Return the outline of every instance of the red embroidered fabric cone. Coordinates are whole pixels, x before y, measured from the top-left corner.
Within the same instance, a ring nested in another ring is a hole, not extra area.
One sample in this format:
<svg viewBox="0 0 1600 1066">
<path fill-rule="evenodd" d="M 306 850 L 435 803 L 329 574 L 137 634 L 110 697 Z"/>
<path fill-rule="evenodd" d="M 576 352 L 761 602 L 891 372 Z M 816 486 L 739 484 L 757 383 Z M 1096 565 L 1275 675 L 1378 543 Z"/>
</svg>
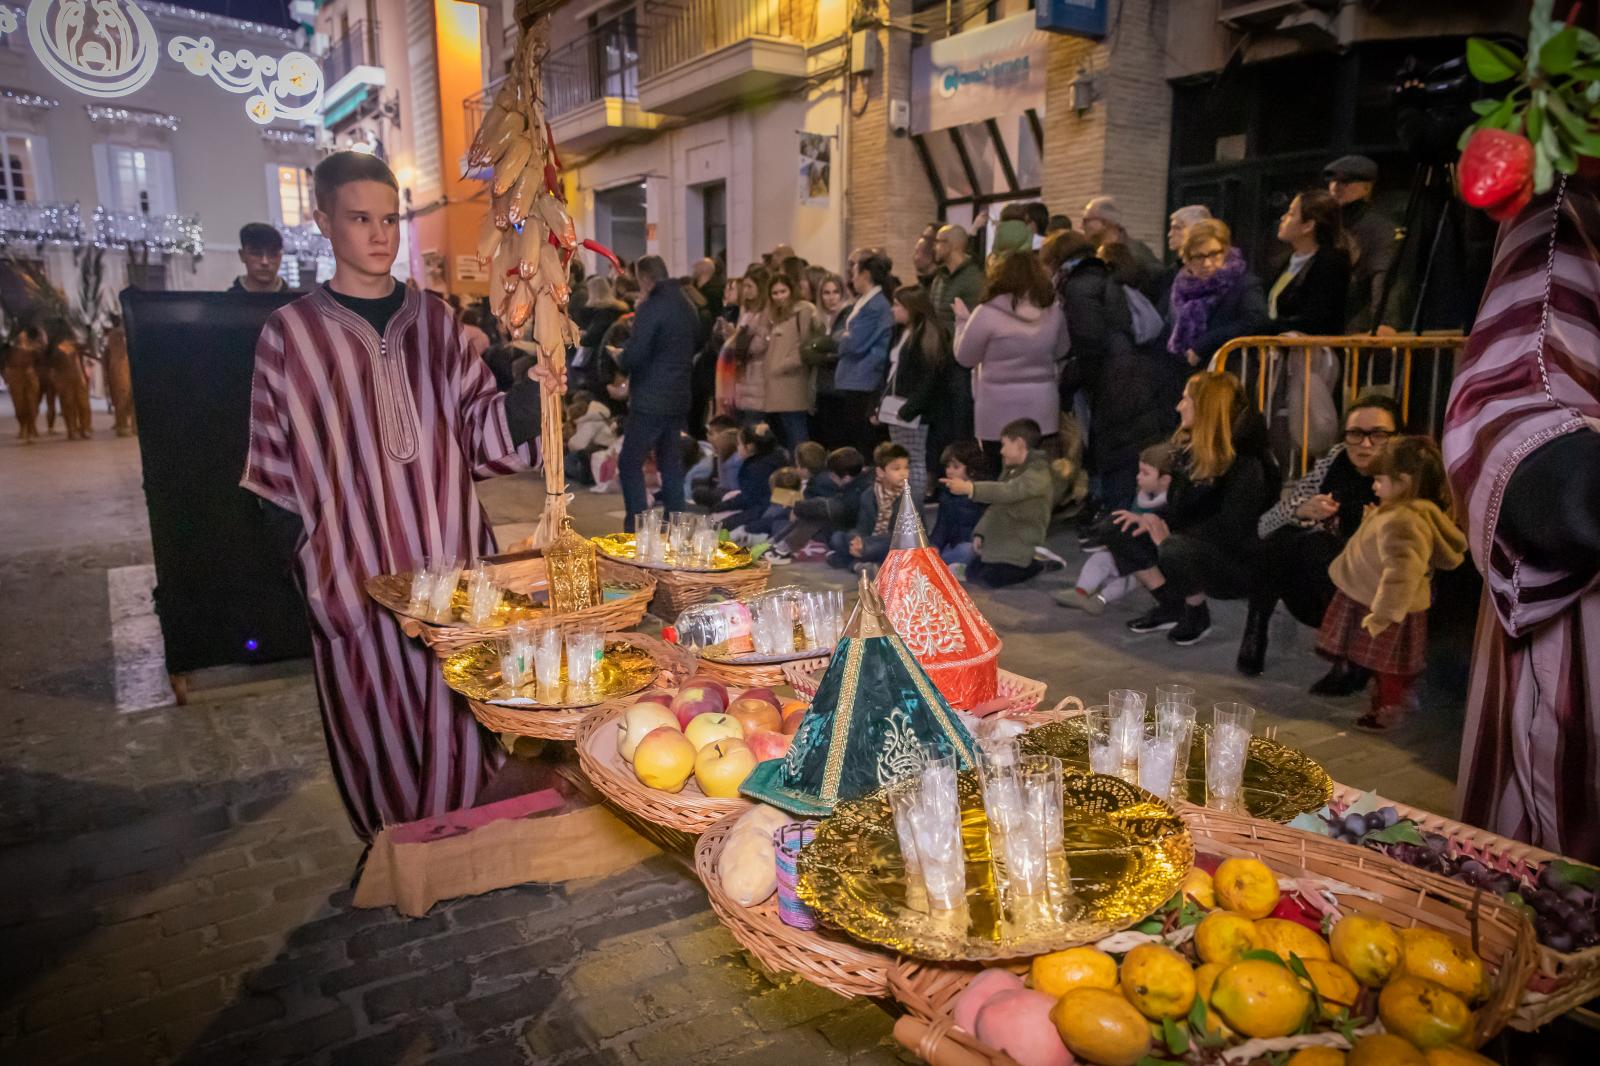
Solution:
<svg viewBox="0 0 1600 1066">
<path fill-rule="evenodd" d="M 878 573 L 877 586 L 891 624 L 950 704 L 968 711 L 996 697 L 998 685 L 998 656 L 1003 643 L 927 539 L 918 508 L 911 497 L 909 482 L 905 489 L 887 557 Z"/>
</svg>

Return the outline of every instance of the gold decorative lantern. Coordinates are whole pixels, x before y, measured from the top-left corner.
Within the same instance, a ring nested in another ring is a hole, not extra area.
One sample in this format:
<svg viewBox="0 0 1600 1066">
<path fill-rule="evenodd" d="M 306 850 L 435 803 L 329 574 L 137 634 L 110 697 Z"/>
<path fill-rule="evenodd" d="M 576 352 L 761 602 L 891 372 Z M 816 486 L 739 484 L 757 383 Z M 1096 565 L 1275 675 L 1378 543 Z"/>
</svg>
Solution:
<svg viewBox="0 0 1600 1066">
<path fill-rule="evenodd" d="M 571 613 L 600 604 L 602 599 L 596 548 L 589 540 L 576 532 L 570 518 L 563 518 L 560 529 L 545 550 L 551 609 L 556 614 Z"/>
</svg>

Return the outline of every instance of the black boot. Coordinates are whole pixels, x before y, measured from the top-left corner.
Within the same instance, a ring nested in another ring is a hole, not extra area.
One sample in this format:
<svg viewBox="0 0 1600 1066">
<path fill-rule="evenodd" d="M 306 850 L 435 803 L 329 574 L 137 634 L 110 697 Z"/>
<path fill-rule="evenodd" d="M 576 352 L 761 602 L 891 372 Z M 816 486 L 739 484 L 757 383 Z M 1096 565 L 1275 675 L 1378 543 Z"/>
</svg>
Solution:
<svg viewBox="0 0 1600 1066">
<path fill-rule="evenodd" d="M 1150 611 L 1126 623 L 1127 628 L 1134 633 L 1148 633 L 1172 629 L 1184 619 L 1184 605 L 1183 597 L 1174 593 L 1170 584 L 1166 584 L 1152 591 L 1156 604 Z"/>
<path fill-rule="evenodd" d="M 1326 675 L 1311 686 L 1310 694 L 1334 697 L 1345 697 L 1361 691 L 1368 685 L 1372 673 L 1365 668 L 1355 665 L 1344 659 L 1335 660 L 1332 667 Z"/>
<path fill-rule="evenodd" d="M 1248 677 L 1260 676 L 1264 668 L 1264 658 L 1268 643 L 1270 622 L 1275 606 L 1275 602 L 1262 603 L 1251 600 L 1236 660 L 1236 668 L 1239 673 Z"/>
<path fill-rule="evenodd" d="M 1195 605 L 1185 603 L 1182 607 L 1182 617 L 1180 623 L 1167 634 L 1168 640 L 1178 646 L 1188 646 L 1196 643 L 1207 635 L 1212 627 L 1207 603 L 1203 602 Z"/>
</svg>

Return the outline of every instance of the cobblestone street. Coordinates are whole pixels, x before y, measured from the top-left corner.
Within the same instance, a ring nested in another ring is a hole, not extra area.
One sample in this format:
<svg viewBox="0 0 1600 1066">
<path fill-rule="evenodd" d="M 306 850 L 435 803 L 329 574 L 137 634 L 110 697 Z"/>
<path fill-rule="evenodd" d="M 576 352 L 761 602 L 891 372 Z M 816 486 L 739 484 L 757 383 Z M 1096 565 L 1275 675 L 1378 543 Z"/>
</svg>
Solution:
<svg viewBox="0 0 1600 1066">
<path fill-rule="evenodd" d="M 718 925 L 692 872 L 665 854 L 602 881 L 523 886 L 437 906 L 422 920 L 350 907 L 350 880 L 358 852 L 330 777 L 307 664 L 208 671 L 194 677 L 190 706 L 117 711 L 107 572 L 151 562 L 135 441 L 111 439 L 103 418 L 95 440 L 67 445 L 59 435 L 26 448 L 14 443 L 8 411 L 0 410 L 0 588 L 0 680 L 5 695 L 0 743 L 0 943 L 0 1060 L 8 1064 L 271 1062 L 362 1063 L 841 1063 L 910 1061 L 889 1037 L 892 1016 L 874 1002 L 848 1001 L 757 966 Z M 1209 698 L 1244 698 L 1261 709 L 1283 738 L 1320 758 L 1336 779 L 1438 810 L 1451 810 L 1460 700 L 1431 688 L 1419 720 L 1387 738 L 1354 733 L 1350 727 L 1362 701 L 1326 702 L 1303 694 L 1322 666 L 1310 653 L 1311 635 L 1280 618 L 1266 677 L 1247 682 L 1231 670 L 1242 610 L 1222 604 L 1214 636 L 1187 650 L 1123 630 L 1132 600 L 1099 621 L 1059 609 L 1047 597 L 1063 580 L 1057 574 L 1035 587 L 978 597 L 1006 641 L 1005 667 L 1049 682 L 1050 700 L 1186 676 Z M 541 508 L 535 480 L 525 475 L 486 485 L 483 495 L 504 535 L 514 536 Z M 574 511 L 587 532 L 616 527 L 621 498 L 580 494 Z M 844 580 L 816 564 L 795 564 L 779 580 L 805 583 Z"/>
</svg>

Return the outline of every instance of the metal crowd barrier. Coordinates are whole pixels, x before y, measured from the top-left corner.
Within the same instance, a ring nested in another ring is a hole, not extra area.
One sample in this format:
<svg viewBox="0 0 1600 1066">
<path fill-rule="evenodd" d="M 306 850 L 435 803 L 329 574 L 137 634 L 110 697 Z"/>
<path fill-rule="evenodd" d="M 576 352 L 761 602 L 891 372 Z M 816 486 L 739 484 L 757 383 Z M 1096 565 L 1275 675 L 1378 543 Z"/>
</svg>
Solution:
<svg viewBox="0 0 1600 1066">
<path fill-rule="evenodd" d="M 1215 353 L 1209 369 L 1230 370 L 1238 375 L 1281 443 L 1287 435 L 1291 455 L 1297 451 L 1300 474 L 1304 474 L 1323 449 L 1313 442 L 1313 407 L 1331 398 L 1334 415 L 1342 428 L 1343 411 L 1357 396 L 1370 391 L 1385 391 L 1399 402 L 1407 429 L 1439 439 L 1456 361 L 1467 339 L 1460 333 L 1387 336 L 1365 335 L 1318 336 L 1292 335 L 1240 337 L 1228 342 Z M 1327 397 L 1314 399 L 1314 385 Z M 1298 389 L 1291 383 L 1298 377 Z"/>
</svg>

